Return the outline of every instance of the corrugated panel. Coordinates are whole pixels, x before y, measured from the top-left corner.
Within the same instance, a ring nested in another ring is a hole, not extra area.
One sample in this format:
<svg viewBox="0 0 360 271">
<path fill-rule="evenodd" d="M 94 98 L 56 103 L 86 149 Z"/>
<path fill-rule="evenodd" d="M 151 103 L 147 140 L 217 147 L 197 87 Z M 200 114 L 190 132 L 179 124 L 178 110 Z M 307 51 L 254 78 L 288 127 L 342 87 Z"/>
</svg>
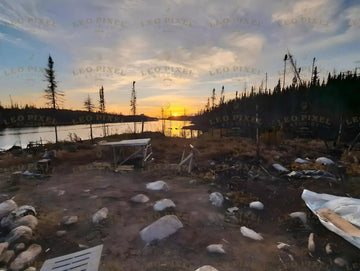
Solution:
<svg viewBox="0 0 360 271">
<path fill-rule="evenodd" d="M 51 259 L 46 260 L 43 265 L 40 271 L 98 271 L 103 245 L 100 245 L 95 247 L 80 251 L 70 254 Z"/>
</svg>

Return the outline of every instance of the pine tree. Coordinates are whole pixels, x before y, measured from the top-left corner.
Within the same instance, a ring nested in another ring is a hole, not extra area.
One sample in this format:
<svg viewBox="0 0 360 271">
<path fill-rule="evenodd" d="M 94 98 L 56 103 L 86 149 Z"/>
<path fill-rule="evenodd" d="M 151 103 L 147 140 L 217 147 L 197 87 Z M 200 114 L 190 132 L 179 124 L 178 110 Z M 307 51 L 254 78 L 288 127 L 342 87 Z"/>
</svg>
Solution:
<svg viewBox="0 0 360 271">
<path fill-rule="evenodd" d="M 45 68 L 45 80 L 48 84 L 46 89 L 43 91 L 45 91 L 45 95 L 44 96 L 47 100 L 47 105 L 51 107 L 53 110 L 54 116 L 56 112 L 56 111 L 59 107 L 59 105 L 63 102 L 63 98 L 64 94 L 63 92 L 57 90 L 57 82 L 55 79 L 54 63 L 51 56 L 49 54 L 47 68 Z M 58 141 L 57 126 L 55 121 L 54 125 L 55 131 L 56 144 Z M 55 116 L 54 119 L 56 119 Z"/>
<path fill-rule="evenodd" d="M 88 97 L 84 100 L 84 107 L 87 111 L 91 113 L 95 107 L 95 106 L 92 101 L 89 94 L 88 93 Z M 91 140 L 93 140 L 92 125 L 92 121 L 90 121 L 90 134 Z"/>
<path fill-rule="evenodd" d="M 133 86 L 131 95 L 131 99 L 130 103 L 131 109 L 132 112 L 134 117 L 135 117 L 136 113 L 136 100 L 135 83 L 137 82 L 133 81 Z M 134 132 L 135 134 L 136 132 L 136 122 L 134 118 Z"/>
</svg>

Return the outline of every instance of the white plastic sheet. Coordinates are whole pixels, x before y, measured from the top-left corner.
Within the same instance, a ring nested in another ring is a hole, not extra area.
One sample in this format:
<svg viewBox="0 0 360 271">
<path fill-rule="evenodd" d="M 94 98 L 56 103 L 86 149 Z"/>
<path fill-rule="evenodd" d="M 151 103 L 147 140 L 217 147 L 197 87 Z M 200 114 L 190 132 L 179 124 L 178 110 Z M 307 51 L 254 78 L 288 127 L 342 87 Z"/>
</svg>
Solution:
<svg viewBox="0 0 360 271">
<path fill-rule="evenodd" d="M 302 194 L 302 198 L 305 202 L 309 209 L 318 217 L 320 221 L 326 228 L 342 237 L 349 242 L 355 246 L 360 249 L 360 238 L 351 235 L 347 233 L 340 229 L 330 222 L 323 220 L 316 212 L 318 209 L 325 208 L 329 209 L 334 212 L 341 217 L 351 223 L 356 227 L 360 229 L 360 199 L 345 197 L 336 196 L 328 194 L 320 194 L 304 189 Z"/>
</svg>

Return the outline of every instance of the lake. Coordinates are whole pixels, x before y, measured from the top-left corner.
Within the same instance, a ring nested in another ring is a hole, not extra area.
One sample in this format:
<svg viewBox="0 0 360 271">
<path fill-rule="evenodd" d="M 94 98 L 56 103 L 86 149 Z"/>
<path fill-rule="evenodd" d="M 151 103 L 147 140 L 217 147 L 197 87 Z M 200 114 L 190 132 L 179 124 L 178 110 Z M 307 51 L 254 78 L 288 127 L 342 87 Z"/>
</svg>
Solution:
<svg viewBox="0 0 360 271">
<path fill-rule="evenodd" d="M 24 149 L 28 144 L 30 142 L 43 142 L 41 143 L 55 142 L 55 138 L 54 127 L 30 127 L 26 128 L 7 128 L 0 131 L 0 149 L 6 150 L 10 148 L 14 145 L 22 146 Z M 88 124 L 84 124 L 80 125 L 76 125 L 58 126 L 58 141 L 70 141 L 71 136 L 73 139 L 75 134 L 83 140 L 90 139 L 90 130 Z M 164 120 L 165 135 L 173 137 L 183 137 L 190 138 L 191 134 L 189 130 L 182 130 L 183 126 L 191 125 L 191 121 L 176 121 Z M 106 125 L 107 135 L 121 134 L 126 133 L 132 133 L 134 130 L 134 122 L 127 122 L 125 123 L 107 123 Z M 144 122 L 144 132 L 162 132 L 163 120 L 158 120 L 156 121 Z M 103 137 L 104 132 L 103 128 L 103 124 L 93 124 L 93 137 Z M 141 133 L 141 121 L 136 124 L 136 131 Z M 193 135 L 197 137 L 197 131 L 193 131 Z"/>
</svg>

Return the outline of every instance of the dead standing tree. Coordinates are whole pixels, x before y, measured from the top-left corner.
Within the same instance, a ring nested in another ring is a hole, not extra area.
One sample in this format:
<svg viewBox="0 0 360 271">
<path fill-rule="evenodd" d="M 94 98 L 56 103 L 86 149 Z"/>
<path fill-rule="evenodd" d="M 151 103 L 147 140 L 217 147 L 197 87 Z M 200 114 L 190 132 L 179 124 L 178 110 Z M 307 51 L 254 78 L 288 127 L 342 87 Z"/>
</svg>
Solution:
<svg viewBox="0 0 360 271">
<path fill-rule="evenodd" d="M 136 133 L 136 122 L 135 118 L 136 114 L 136 98 L 135 85 L 135 81 L 133 81 L 133 86 L 131 96 L 130 107 L 131 105 L 131 112 L 133 113 L 134 119 L 134 133 Z"/>
<path fill-rule="evenodd" d="M 56 111 L 59 107 L 59 104 L 63 102 L 63 98 L 64 94 L 63 92 L 57 90 L 57 82 L 55 79 L 54 63 L 51 56 L 49 54 L 47 68 L 45 68 L 45 80 L 48 84 L 46 90 L 45 88 L 45 93 L 44 97 L 45 97 L 47 101 L 47 105 L 51 107 L 53 109 L 55 134 L 56 143 L 58 143 L 58 138 L 56 120 L 55 116 L 56 112 Z"/>
<path fill-rule="evenodd" d="M 91 113 L 95 107 L 95 106 L 92 101 L 89 94 L 88 93 L 88 97 L 85 99 L 84 103 L 84 107 L 87 111 Z M 91 140 L 93 140 L 92 125 L 92 117 L 90 116 L 91 117 L 90 120 L 90 134 Z"/>
<path fill-rule="evenodd" d="M 100 112 L 101 114 L 105 114 L 105 103 L 104 94 L 104 90 L 103 86 L 99 89 L 99 93 L 100 99 L 99 101 L 100 105 Z M 103 123 L 103 137 L 107 136 L 106 135 L 106 129 L 105 120 Z"/>
</svg>

